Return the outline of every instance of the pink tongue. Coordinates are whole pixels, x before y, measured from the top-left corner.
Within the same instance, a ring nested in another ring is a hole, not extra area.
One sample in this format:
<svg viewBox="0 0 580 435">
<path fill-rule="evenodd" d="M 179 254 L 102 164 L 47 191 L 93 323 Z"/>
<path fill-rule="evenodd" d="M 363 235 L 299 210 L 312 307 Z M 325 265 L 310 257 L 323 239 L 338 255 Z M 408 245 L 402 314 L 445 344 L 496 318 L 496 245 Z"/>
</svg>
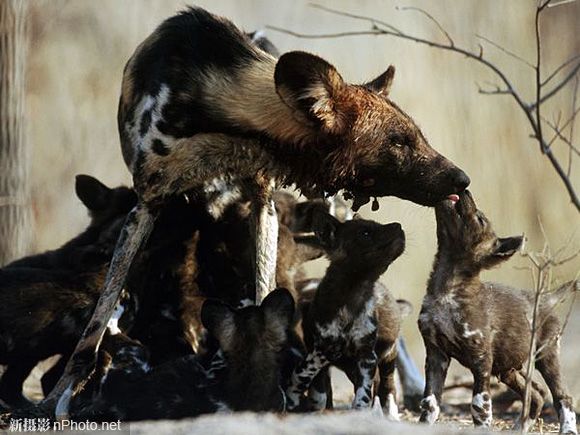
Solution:
<svg viewBox="0 0 580 435">
<path fill-rule="evenodd" d="M 459 196 L 456 194 L 451 194 L 446 198 L 449 199 L 454 204 L 458 202 L 459 200 Z"/>
</svg>

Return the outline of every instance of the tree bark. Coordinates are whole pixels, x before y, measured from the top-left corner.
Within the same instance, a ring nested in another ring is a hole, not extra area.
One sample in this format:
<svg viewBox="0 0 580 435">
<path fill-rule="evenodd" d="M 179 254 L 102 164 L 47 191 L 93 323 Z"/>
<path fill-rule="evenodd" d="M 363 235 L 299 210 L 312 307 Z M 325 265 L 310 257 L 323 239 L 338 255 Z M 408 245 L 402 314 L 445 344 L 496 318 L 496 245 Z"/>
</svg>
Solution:
<svg viewBox="0 0 580 435">
<path fill-rule="evenodd" d="M 24 0 L 0 0 L 0 266 L 25 254 L 29 245 L 30 223 L 28 147 L 24 137 L 24 108 L 26 76 L 25 72 L 28 47 L 28 22 L 27 18 L 28 2 Z"/>
</svg>

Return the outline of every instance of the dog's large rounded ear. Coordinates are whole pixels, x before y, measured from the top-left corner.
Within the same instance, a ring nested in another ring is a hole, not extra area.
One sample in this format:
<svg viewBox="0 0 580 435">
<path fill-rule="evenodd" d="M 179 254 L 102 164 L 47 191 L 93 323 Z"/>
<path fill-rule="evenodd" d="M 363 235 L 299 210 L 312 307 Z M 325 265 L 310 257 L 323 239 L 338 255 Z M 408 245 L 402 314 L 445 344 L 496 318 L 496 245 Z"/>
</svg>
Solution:
<svg viewBox="0 0 580 435">
<path fill-rule="evenodd" d="M 201 310 L 201 318 L 202 324 L 212 336 L 218 340 L 222 348 L 226 349 L 232 340 L 235 329 L 235 314 L 232 308 L 225 304 L 219 301 L 208 299 L 204 303 Z"/>
<path fill-rule="evenodd" d="M 395 73 L 395 67 L 391 64 L 386 71 L 373 80 L 363 85 L 366 88 L 380 95 L 388 96 L 391 88 Z"/>
<path fill-rule="evenodd" d="M 75 190 L 77 196 L 90 211 L 96 211 L 105 209 L 109 204 L 113 190 L 106 186 L 94 177 L 88 175 L 80 174 L 75 177 Z"/>
<path fill-rule="evenodd" d="M 284 288 L 278 288 L 268 294 L 261 304 L 267 319 L 269 323 L 276 323 L 284 330 L 288 329 L 293 322 L 295 310 L 295 302 L 290 292 Z"/>
<path fill-rule="evenodd" d="M 523 236 L 514 236 L 516 237 L 499 238 L 497 241 L 492 255 L 498 259 L 508 259 L 516 252 L 521 248 L 524 239 Z"/>
<path fill-rule="evenodd" d="M 284 103 L 294 110 L 296 118 L 308 125 L 321 128 L 325 132 L 331 134 L 340 134 L 347 126 L 346 114 L 341 111 L 337 104 L 337 96 L 345 87 L 344 81 L 336 69 L 320 57 L 305 52 L 296 51 L 283 54 L 277 62 L 274 75 L 276 91 Z"/>
<path fill-rule="evenodd" d="M 315 211 L 313 215 L 312 229 L 315 235 L 320 242 L 322 247 L 325 249 L 334 249 L 337 244 L 337 232 L 341 224 L 340 221 L 328 213 L 317 211 Z"/>
</svg>

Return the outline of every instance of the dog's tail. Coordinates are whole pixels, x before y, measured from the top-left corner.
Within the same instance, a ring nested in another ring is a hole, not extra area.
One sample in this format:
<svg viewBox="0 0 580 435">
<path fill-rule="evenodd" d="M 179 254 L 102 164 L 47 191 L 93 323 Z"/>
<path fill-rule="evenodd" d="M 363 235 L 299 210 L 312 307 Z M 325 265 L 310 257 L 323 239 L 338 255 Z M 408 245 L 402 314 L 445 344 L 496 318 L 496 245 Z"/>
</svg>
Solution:
<svg viewBox="0 0 580 435">
<path fill-rule="evenodd" d="M 555 290 L 548 293 L 544 296 L 542 303 L 545 307 L 550 309 L 563 302 L 567 299 L 568 295 L 573 294 L 576 292 L 580 292 L 580 279 L 574 279 L 563 284 Z"/>
</svg>

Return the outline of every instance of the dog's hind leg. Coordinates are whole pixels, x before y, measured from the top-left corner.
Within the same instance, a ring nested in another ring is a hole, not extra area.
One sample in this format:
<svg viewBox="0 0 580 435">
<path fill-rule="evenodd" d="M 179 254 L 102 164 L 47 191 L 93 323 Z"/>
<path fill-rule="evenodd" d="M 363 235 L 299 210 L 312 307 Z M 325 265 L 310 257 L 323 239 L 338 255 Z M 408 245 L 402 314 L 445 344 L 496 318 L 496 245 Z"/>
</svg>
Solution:
<svg viewBox="0 0 580 435">
<path fill-rule="evenodd" d="M 259 305 L 264 298 L 273 290 L 275 286 L 277 254 L 278 232 L 278 221 L 272 195 L 274 184 L 273 180 L 268 180 L 259 189 L 256 200 L 256 304 Z"/>
<path fill-rule="evenodd" d="M 63 375 L 55 387 L 42 404 L 46 407 L 53 407 L 56 403 L 55 416 L 60 419 L 67 418 L 71 399 L 77 391 L 87 379 L 94 368 L 98 349 L 108 322 L 112 315 L 126 278 L 133 259 L 140 247 L 147 239 L 153 227 L 154 221 L 154 213 L 141 201 L 128 215 L 116 246 L 106 279 L 104 289 L 98 301 L 92 316 L 81 337 L 66 367 Z"/>
</svg>

